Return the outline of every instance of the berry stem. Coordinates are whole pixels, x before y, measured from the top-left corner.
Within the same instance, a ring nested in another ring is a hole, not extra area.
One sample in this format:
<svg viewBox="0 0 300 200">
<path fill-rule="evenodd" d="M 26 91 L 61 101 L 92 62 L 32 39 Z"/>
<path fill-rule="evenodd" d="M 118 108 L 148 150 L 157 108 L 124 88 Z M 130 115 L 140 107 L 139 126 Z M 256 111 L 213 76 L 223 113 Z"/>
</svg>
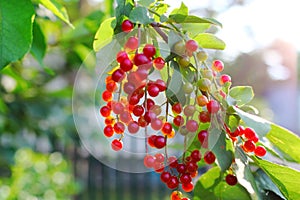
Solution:
<svg viewBox="0 0 300 200">
<path fill-rule="evenodd" d="M 162 38 L 167 44 L 168 42 L 168 36 L 159 28 L 159 24 L 157 23 L 151 23 L 151 25 L 154 29 Z"/>
</svg>

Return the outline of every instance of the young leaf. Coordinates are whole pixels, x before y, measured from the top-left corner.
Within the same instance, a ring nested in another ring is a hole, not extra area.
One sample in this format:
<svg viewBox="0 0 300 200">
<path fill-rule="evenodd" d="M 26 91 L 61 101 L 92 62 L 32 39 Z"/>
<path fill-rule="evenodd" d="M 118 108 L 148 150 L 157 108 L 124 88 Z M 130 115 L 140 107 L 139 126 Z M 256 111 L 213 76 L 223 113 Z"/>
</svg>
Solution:
<svg viewBox="0 0 300 200">
<path fill-rule="evenodd" d="M 280 165 L 253 157 L 254 161 L 258 164 L 258 166 L 262 168 L 271 179 L 277 186 L 285 197 L 288 199 L 299 199 L 300 194 L 299 185 L 300 176 L 300 172 L 296 170 L 289 167 Z"/>
<path fill-rule="evenodd" d="M 103 21 L 96 33 L 95 38 L 93 45 L 93 47 L 94 51 L 98 51 L 104 46 L 110 42 L 112 42 L 111 41 L 113 37 L 114 33 L 115 21 L 116 23 L 115 17 L 111 17 L 113 18 L 109 18 Z"/>
<path fill-rule="evenodd" d="M 234 86 L 236 87 L 232 87 L 229 92 L 230 97 L 231 97 L 236 101 L 236 105 L 241 106 L 242 106 L 248 103 L 253 99 L 254 95 L 254 93 L 252 87 L 248 86 Z"/>
<path fill-rule="evenodd" d="M 251 199 L 247 191 L 244 187 L 239 184 L 238 184 L 234 186 L 230 186 L 225 182 L 220 169 L 219 167 L 214 167 L 201 176 L 197 183 L 196 183 L 194 191 L 194 200 L 221 200 L 219 199 L 226 200 L 251 200 Z"/>
<path fill-rule="evenodd" d="M 1 1 L 0 6 L 0 41 L 0 70 L 10 63 L 19 59 L 23 57 L 24 55 L 30 48 L 32 40 L 32 25 L 34 14 L 34 9 L 30 0 L 25 0 L 21 1 L 17 0 L 12 0 L 8 1 Z"/>
<path fill-rule="evenodd" d="M 48 9 L 59 18 L 73 28 L 74 28 L 72 24 L 70 23 L 67 11 L 64 6 L 63 6 L 56 0 L 37 0 L 37 2 L 38 2 L 44 6 Z"/>
<path fill-rule="evenodd" d="M 131 12 L 129 16 L 129 18 L 132 22 L 137 23 L 143 24 L 145 25 L 149 24 L 154 21 L 149 17 L 148 12 L 146 7 L 141 7 L 141 6 L 139 7 L 135 7 Z"/>
<path fill-rule="evenodd" d="M 230 142 L 227 138 L 226 140 L 226 136 L 224 132 L 216 128 L 212 128 L 214 129 L 209 130 L 208 142 L 209 148 L 215 154 L 218 164 L 220 167 L 222 172 L 226 171 L 230 166 L 232 162 L 233 156 L 233 149 L 232 142 Z"/>
<path fill-rule="evenodd" d="M 43 59 L 46 51 L 46 44 L 45 37 L 39 25 L 39 24 L 36 23 L 36 21 L 34 21 L 33 26 L 33 39 L 31 49 L 31 53 L 38 61 L 41 65 L 43 63 Z"/>
<path fill-rule="evenodd" d="M 211 18 L 201 18 L 197 16 L 189 15 L 184 19 L 185 20 L 181 23 L 205 23 L 212 24 L 217 26 L 222 27 L 222 24 L 216 20 Z"/>
<path fill-rule="evenodd" d="M 172 11 L 169 17 L 170 20 L 175 22 L 178 23 L 182 23 L 188 15 L 188 8 L 182 1 L 180 8 L 177 8 Z"/>
<path fill-rule="evenodd" d="M 198 35 L 198 34 L 203 33 L 212 25 L 208 23 L 183 23 L 182 25 L 182 29 L 192 38 L 193 38 Z"/>
<path fill-rule="evenodd" d="M 193 38 L 196 40 L 202 48 L 213 49 L 224 50 L 226 46 L 226 44 L 220 39 L 214 35 L 210 33 L 202 33 Z"/>
</svg>

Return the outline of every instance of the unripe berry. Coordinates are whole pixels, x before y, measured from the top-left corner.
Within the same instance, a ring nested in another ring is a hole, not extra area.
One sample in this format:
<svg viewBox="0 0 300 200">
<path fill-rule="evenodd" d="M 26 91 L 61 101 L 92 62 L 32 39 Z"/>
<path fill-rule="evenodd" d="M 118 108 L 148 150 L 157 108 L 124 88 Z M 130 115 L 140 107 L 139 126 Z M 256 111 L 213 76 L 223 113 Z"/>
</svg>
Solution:
<svg viewBox="0 0 300 200">
<path fill-rule="evenodd" d="M 211 86 L 211 81 L 209 79 L 205 78 L 201 78 L 197 83 L 197 85 L 200 90 L 205 92 L 210 90 Z"/>
<path fill-rule="evenodd" d="M 188 120 L 186 124 L 186 127 L 188 131 L 192 132 L 196 132 L 197 131 L 199 127 L 198 123 L 194 120 Z"/>
<path fill-rule="evenodd" d="M 199 95 L 198 97 L 197 95 L 196 101 L 198 105 L 202 107 L 207 105 L 208 101 L 207 97 L 204 95 Z"/>
<path fill-rule="evenodd" d="M 183 91 L 187 94 L 191 94 L 194 90 L 194 89 L 193 85 L 189 82 L 188 82 L 184 84 L 183 87 Z"/>
<path fill-rule="evenodd" d="M 196 56 L 199 61 L 203 61 L 202 62 L 207 60 L 208 56 L 208 54 L 204 51 L 199 51 L 196 55 Z"/>
<path fill-rule="evenodd" d="M 185 46 L 186 46 L 187 51 L 194 52 L 198 49 L 198 45 L 196 41 L 194 40 L 189 40 L 187 41 Z"/>
<path fill-rule="evenodd" d="M 189 66 L 190 64 L 190 59 L 187 57 L 182 57 L 180 58 L 179 58 L 178 62 L 180 66 L 184 68 Z"/>
<path fill-rule="evenodd" d="M 173 47 L 173 52 L 180 56 L 183 56 L 185 53 L 185 49 L 186 51 L 185 47 L 185 43 L 182 41 L 178 41 L 180 42 L 175 43 Z"/>
<path fill-rule="evenodd" d="M 223 85 L 228 82 L 231 82 L 231 77 L 229 75 L 225 74 L 223 74 L 222 76 L 221 74 L 220 80 L 220 84 Z"/>
<path fill-rule="evenodd" d="M 157 118 L 155 119 L 153 119 L 151 123 L 151 128 L 154 130 L 160 130 L 162 128 L 163 124 L 162 120 L 161 120 Z"/>
<path fill-rule="evenodd" d="M 184 111 L 183 111 L 186 116 L 193 116 L 193 114 L 194 114 L 196 110 L 195 106 L 191 105 L 187 105 L 184 109 Z"/>
<path fill-rule="evenodd" d="M 212 69 L 217 72 L 221 72 L 224 68 L 224 66 L 223 62 L 219 60 L 214 60 L 216 61 L 213 61 L 212 65 Z"/>
</svg>

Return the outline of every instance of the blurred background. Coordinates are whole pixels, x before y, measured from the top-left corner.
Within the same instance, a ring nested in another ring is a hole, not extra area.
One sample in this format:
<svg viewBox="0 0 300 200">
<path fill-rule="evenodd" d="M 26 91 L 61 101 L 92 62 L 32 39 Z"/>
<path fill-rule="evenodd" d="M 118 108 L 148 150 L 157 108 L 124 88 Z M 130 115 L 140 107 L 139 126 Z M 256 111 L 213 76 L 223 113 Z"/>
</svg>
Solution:
<svg viewBox="0 0 300 200">
<path fill-rule="evenodd" d="M 102 199 L 117 200 L 159 199 L 163 196 L 168 197 L 169 192 L 165 186 L 160 183 L 159 177 L 153 173 L 133 174 L 116 171 L 102 164 L 87 152 L 81 143 L 74 125 L 72 113 L 72 93 L 74 80 L 78 69 L 83 64 L 87 67 L 92 67 L 96 64 L 94 59 L 84 60 L 92 50 L 93 38 L 101 22 L 106 18 L 113 15 L 115 2 L 111 0 L 60 0 L 66 7 L 75 29 L 70 28 L 58 19 L 49 11 L 41 6 L 36 7 L 38 15 L 38 22 L 47 47 L 47 51 L 42 64 L 36 61 L 31 54 L 27 54 L 22 61 L 12 63 L 0 73 L 0 199 L 22 199 L 26 200 L 47 199 Z M 223 29 L 210 31 L 217 31 L 217 35 L 225 41 L 227 45 L 226 51 L 211 51 L 211 56 L 221 58 L 226 64 L 226 73 L 231 74 L 234 85 L 252 85 L 256 96 L 252 103 L 259 111 L 261 116 L 281 125 L 299 134 L 299 86 L 297 82 L 299 65 L 298 56 L 300 49 L 300 27 L 297 26 L 300 13 L 297 10 L 297 1 L 289 0 L 203 0 L 199 1 L 185 0 L 184 2 L 190 9 L 192 13 L 196 15 L 217 18 L 223 25 Z M 179 6 L 181 1 L 166 0 L 171 6 L 170 10 Z"/>
</svg>

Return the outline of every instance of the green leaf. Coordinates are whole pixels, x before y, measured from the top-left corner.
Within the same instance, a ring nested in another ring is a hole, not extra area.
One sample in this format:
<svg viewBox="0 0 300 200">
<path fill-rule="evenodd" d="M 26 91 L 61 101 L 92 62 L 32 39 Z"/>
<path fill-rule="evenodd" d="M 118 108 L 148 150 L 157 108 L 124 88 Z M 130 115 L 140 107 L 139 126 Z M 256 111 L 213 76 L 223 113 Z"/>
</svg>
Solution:
<svg viewBox="0 0 300 200">
<path fill-rule="evenodd" d="M 255 115 L 250 114 L 245 112 L 240 109 L 235 107 L 235 106 L 230 107 L 233 109 L 234 109 L 241 118 L 244 123 L 248 126 L 254 129 L 257 134 L 261 137 L 267 136 L 266 135 L 271 129 L 270 122 L 262 118 Z"/>
<path fill-rule="evenodd" d="M 212 24 L 217 26 L 222 27 L 222 24 L 218 21 L 212 18 L 201 18 L 197 16 L 190 15 L 186 16 L 186 17 L 182 23 L 205 23 Z"/>
<path fill-rule="evenodd" d="M 182 23 L 188 15 L 188 8 L 182 1 L 180 8 L 177 8 L 172 11 L 169 16 L 169 18 L 170 20 L 175 22 L 178 23 Z"/>
<path fill-rule="evenodd" d="M 274 192 L 277 195 L 281 198 L 285 200 L 287 200 L 286 199 L 275 184 L 274 183 L 262 169 L 258 169 L 254 174 L 256 182 L 257 182 L 260 189 L 263 190 L 262 192 L 266 193 L 270 191 Z"/>
<path fill-rule="evenodd" d="M 16 61 L 24 56 L 25 54 L 30 48 L 32 41 L 32 25 L 34 17 L 34 10 L 32 4 L 30 0 L 25 0 L 21 1 L 17 0 L 9 0 L 11 1 L 4 0 L 0 0 L 0 62 L 0 70 L 10 63 Z"/>
<path fill-rule="evenodd" d="M 230 97 L 232 97 L 235 101 L 234 103 L 239 106 L 242 106 L 248 103 L 253 99 L 254 95 L 254 94 L 253 90 L 251 86 L 234 86 L 236 87 L 232 87 L 229 92 Z M 231 105 L 233 105 L 229 103 L 231 102 L 228 103 Z"/>
<path fill-rule="evenodd" d="M 212 128 L 214 129 L 209 130 L 208 142 L 209 148 L 215 154 L 218 164 L 223 172 L 227 170 L 230 166 L 232 162 L 233 156 L 233 149 L 232 142 L 227 139 L 225 134 L 224 131 L 222 131 L 216 128 Z"/>
<path fill-rule="evenodd" d="M 66 23 L 71 27 L 74 28 L 72 24 L 70 23 L 68 14 L 66 8 L 60 4 L 57 0 L 37 0 L 37 2 L 41 4 L 51 11 L 51 12 L 59 18 Z"/>
<path fill-rule="evenodd" d="M 201 24 L 195 23 L 183 23 L 182 25 L 182 29 L 192 38 L 193 38 L 198 35 L 198 34 L 203 33 L 212 25 L 208 23 L 199 23 Z"/>
<path fill-rule="evenodd" d="M 151 20 L 148 14 L 148 11 L 146 7 L 141 7 L 141 6 L 139 7 L 135 7 L 131 12 L 129 16 L 129 19 L 134 23 L 138 23 L 146 25 L 151 23 L 152 22 L 153 22 L 152 18 Z"/>
<path fill-rule="evenodd" d="M 251 200 L 251 199 L 248 193 L 245 188 L 238 184 L 234 186 L 230 186 L 225 182 L 220 169 L 219 167 L 214 167 L 201 176 L 197 183 L 196 183 L 194 191 L 194 200 L 221 200 L 219 199 L 226 200 Z"/>
<path fill-rule="evenodd" d="M 33 24 L 33 39 L 32 43 L 31 50 L 30 49 L 32 55 L 36 58 L 41 65 L 43 65 L 43 59 L 45 55 L 46 51 L 46 44 L 45 37 L 39 25 L 36 21 Z"/>
<path fill-rule="evenodd" d="M 231 132 L 234 132 L 238 126 L 240 121 L 240 117 L 238 115 L 230 114 L 232 115 L 227 115 L 226 118 L 226 123 Z"/>
<path fill-rule="evenodd" d="M 272 144 L 287 155 L 290 159 L 286 158 L 289 160 L 294 161 L 300 163 L 300 138 L 296 135 L 290 131 L 286 129 L 275 124 L 271 123 L 271 129 L 269 133 L 266 136 Z"/>
<path fill-rule="evenodd" d="M 254 161 L 258 164 L 258 166 L 262 168 L 271 179 L 277 186 L 285 197 L 288 199 L 299 199 L 300 195 L 299 184 L 300 176 L 300 172 L 294 169 L 284 166 L 273 163 L 253 157 Z"/>
<path fill-rule="evenodd" d="M 105 12 L 107 16 L 113 16 L 114 14 L 114 0 L 104 0 L 105 6 Z"/>
<path fill-rule="evenodd" d="M 147 7 L 151 4 L 155 2 L 155 0 L 138 0 L 137 2 L 139 3 L 137 4 Z"/>
<path fill-rule="evenodd" d="M 103 21 L 100 26 L 96 33 L 95 38 L 93 45 L 93 47 L 94 51 L 98 51 L 104 46 L 111 42 L 113 38 L 114 33 L 115 21 L 116 23 L 115 17 L 111 17 L 113 18 L 109 18 Z"/>
<path fill-rule="evenodd" d="M 193 38 L 196 40 L 202 48 L 212 49 L 216 49 L 223 50 L 225 49 L 226 45 L 223 41 L 214 35 L 210 33 L 202 33 Z"/>
</svg>

